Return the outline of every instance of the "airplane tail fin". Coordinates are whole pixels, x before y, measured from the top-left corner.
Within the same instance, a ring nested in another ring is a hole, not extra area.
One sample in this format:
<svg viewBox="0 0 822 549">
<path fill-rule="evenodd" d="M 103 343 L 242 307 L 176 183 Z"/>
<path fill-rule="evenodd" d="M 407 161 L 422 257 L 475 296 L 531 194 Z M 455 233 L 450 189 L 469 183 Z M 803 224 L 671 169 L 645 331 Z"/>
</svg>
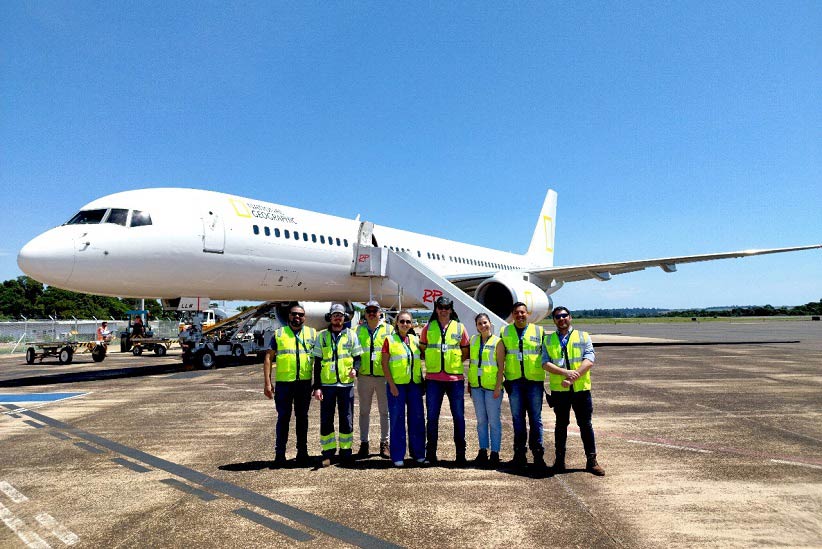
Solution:
<svg viewBox="0 0 822 549">
<path fill-rule="evenodd" d="M 557 194 L 554 190 L 549 189 L 547 193 L 534 230 L 530 244 L 526 255 L 529 259 L 542 266 L 553 267 L 554 246 Z"/>
</svg>

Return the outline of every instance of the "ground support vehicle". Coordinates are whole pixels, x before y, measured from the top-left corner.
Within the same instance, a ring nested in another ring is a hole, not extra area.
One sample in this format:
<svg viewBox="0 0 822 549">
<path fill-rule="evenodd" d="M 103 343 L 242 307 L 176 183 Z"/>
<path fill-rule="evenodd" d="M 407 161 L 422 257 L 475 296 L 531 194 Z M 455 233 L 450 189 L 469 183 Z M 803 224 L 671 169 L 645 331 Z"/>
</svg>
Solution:
<svg viewBox="0 0 822 549">
<path fill-rule="evenodd" d="M 53 342 L 39 342 L 31 343 L 26 352 L 26 364 L 32 364 L 38 359 L 41 364 L 44 358 L 56 357 L 60 364 L 70 364 L 75 354 L 80 353 L 90 353 L 94 362 L 102 362 L 105 358 L 107 351 L 107 343 L 102 341 L 90 341 L 86 342 L 66 341 L 57 341 Z"/>
<path fill-rule="evenodd" d="M 143 338 L 133 337 L 130 339 L 131 351 L 134 356 L 139 356 L 143 354 L 143 352 L 153 352 L 156 356 L 161 357 L 166 355 L 171 346 L 178 342 L 178 339 L 164 338 Z"/>
<path fill-rule="evenodd" d="M 262 359 L 274 330 L 281 325 L 280 320 L 270 315 L 277 305 L 273 301 L 243 312 L 204 330 L 201 327 L 201 318 L 195 317 L 188 328 L 180 333 L 179 341 L 183 352 L 183 364 L 194 364 L 197 368 L 207 369 L 216 368 L 218 360 L 227 361 L 231 360 L 238 361 L 251 357 Z"/>
</svg>

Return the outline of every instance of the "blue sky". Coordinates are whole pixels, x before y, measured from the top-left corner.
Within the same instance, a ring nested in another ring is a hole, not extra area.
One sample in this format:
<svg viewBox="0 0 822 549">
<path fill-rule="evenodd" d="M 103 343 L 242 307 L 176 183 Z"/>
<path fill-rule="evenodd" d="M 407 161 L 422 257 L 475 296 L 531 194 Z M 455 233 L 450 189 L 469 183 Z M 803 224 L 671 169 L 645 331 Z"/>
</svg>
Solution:
<svg viewBox="0 0 822 549">
<path fill-rule="evenodd" d="M 68 219 L 80 206 L 97 197 L 122 190 L 156 186 L 204 188 L 366 220 L 516 252 L 525 252 L 546 189 L 558 191 L 556 264 L 562 265 L 822 243 L 822 38 L 822 4 L 814 1 L 768 2 L 595 3 L 165 2 L 5 2 L 0 12 L 0 281 L 20 276 L 15 254 L 33 236 Z M 658 269 L 615 277 L 612 281 L 569 283 L 554 299 L 573 308 L 638 306 L 681 307 L 741 304 L 798 304 L 822 299 L 822 251 L 680 266 L 679 273 L 667 274 Z"/>
</svg>

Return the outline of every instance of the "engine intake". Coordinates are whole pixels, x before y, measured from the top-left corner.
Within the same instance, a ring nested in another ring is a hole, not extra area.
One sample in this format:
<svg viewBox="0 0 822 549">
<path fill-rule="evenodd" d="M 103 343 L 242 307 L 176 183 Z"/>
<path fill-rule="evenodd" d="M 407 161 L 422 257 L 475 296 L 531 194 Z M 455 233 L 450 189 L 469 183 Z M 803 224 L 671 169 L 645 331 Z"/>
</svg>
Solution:
<svg viewBox="0 0 822 549">
<path fill-rule="evenodd" d="M 522 279 L 522 275 L 509 272 L 499 272 L 479 285 L 474 296 L 477 301 L 508 322 L 511 320 L 511 310 L 514 303 L 519 302 L 525 303 L 530 313 L 529 322 L 537 322 L 547 317 L 552 308 L 552 300 L 542 289 L 530 282 Z"/>
</svg>

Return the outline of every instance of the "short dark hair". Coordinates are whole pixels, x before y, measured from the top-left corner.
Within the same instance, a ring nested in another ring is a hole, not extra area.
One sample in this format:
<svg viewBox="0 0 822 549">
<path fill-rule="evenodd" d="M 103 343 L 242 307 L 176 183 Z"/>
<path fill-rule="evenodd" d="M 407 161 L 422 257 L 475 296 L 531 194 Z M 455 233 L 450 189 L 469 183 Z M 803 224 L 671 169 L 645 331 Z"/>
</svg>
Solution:
<svg viewBox="0 0 822 549">
<path fill-rule="evenodd" d="M 570 310 L 566 307 L 562 306 L 557 306 L 552 310 L 551 315 L 552 319 L 556 314 L 558 311 L 564 311 L 570 315 L 571 314 Z"/>
<path fill-rule="evenodd" d="M 528 308 L 526 304 L 522 302 L 518 301 L 519 302 L 515 302 L 512 306 L 511 311 L 512 312 L 521 306 L 526 308 L 526 311 L 528 311 Z"/>
<path fill-rule="evenodd" d="M 288 309 L 289 313 L 295 308 L 298 308 L 303 310 L 304 313 L 305 311 L 305 310 L 303 306 L 298 303 L 295 302 L 290 305 Z"/>
</svg>

